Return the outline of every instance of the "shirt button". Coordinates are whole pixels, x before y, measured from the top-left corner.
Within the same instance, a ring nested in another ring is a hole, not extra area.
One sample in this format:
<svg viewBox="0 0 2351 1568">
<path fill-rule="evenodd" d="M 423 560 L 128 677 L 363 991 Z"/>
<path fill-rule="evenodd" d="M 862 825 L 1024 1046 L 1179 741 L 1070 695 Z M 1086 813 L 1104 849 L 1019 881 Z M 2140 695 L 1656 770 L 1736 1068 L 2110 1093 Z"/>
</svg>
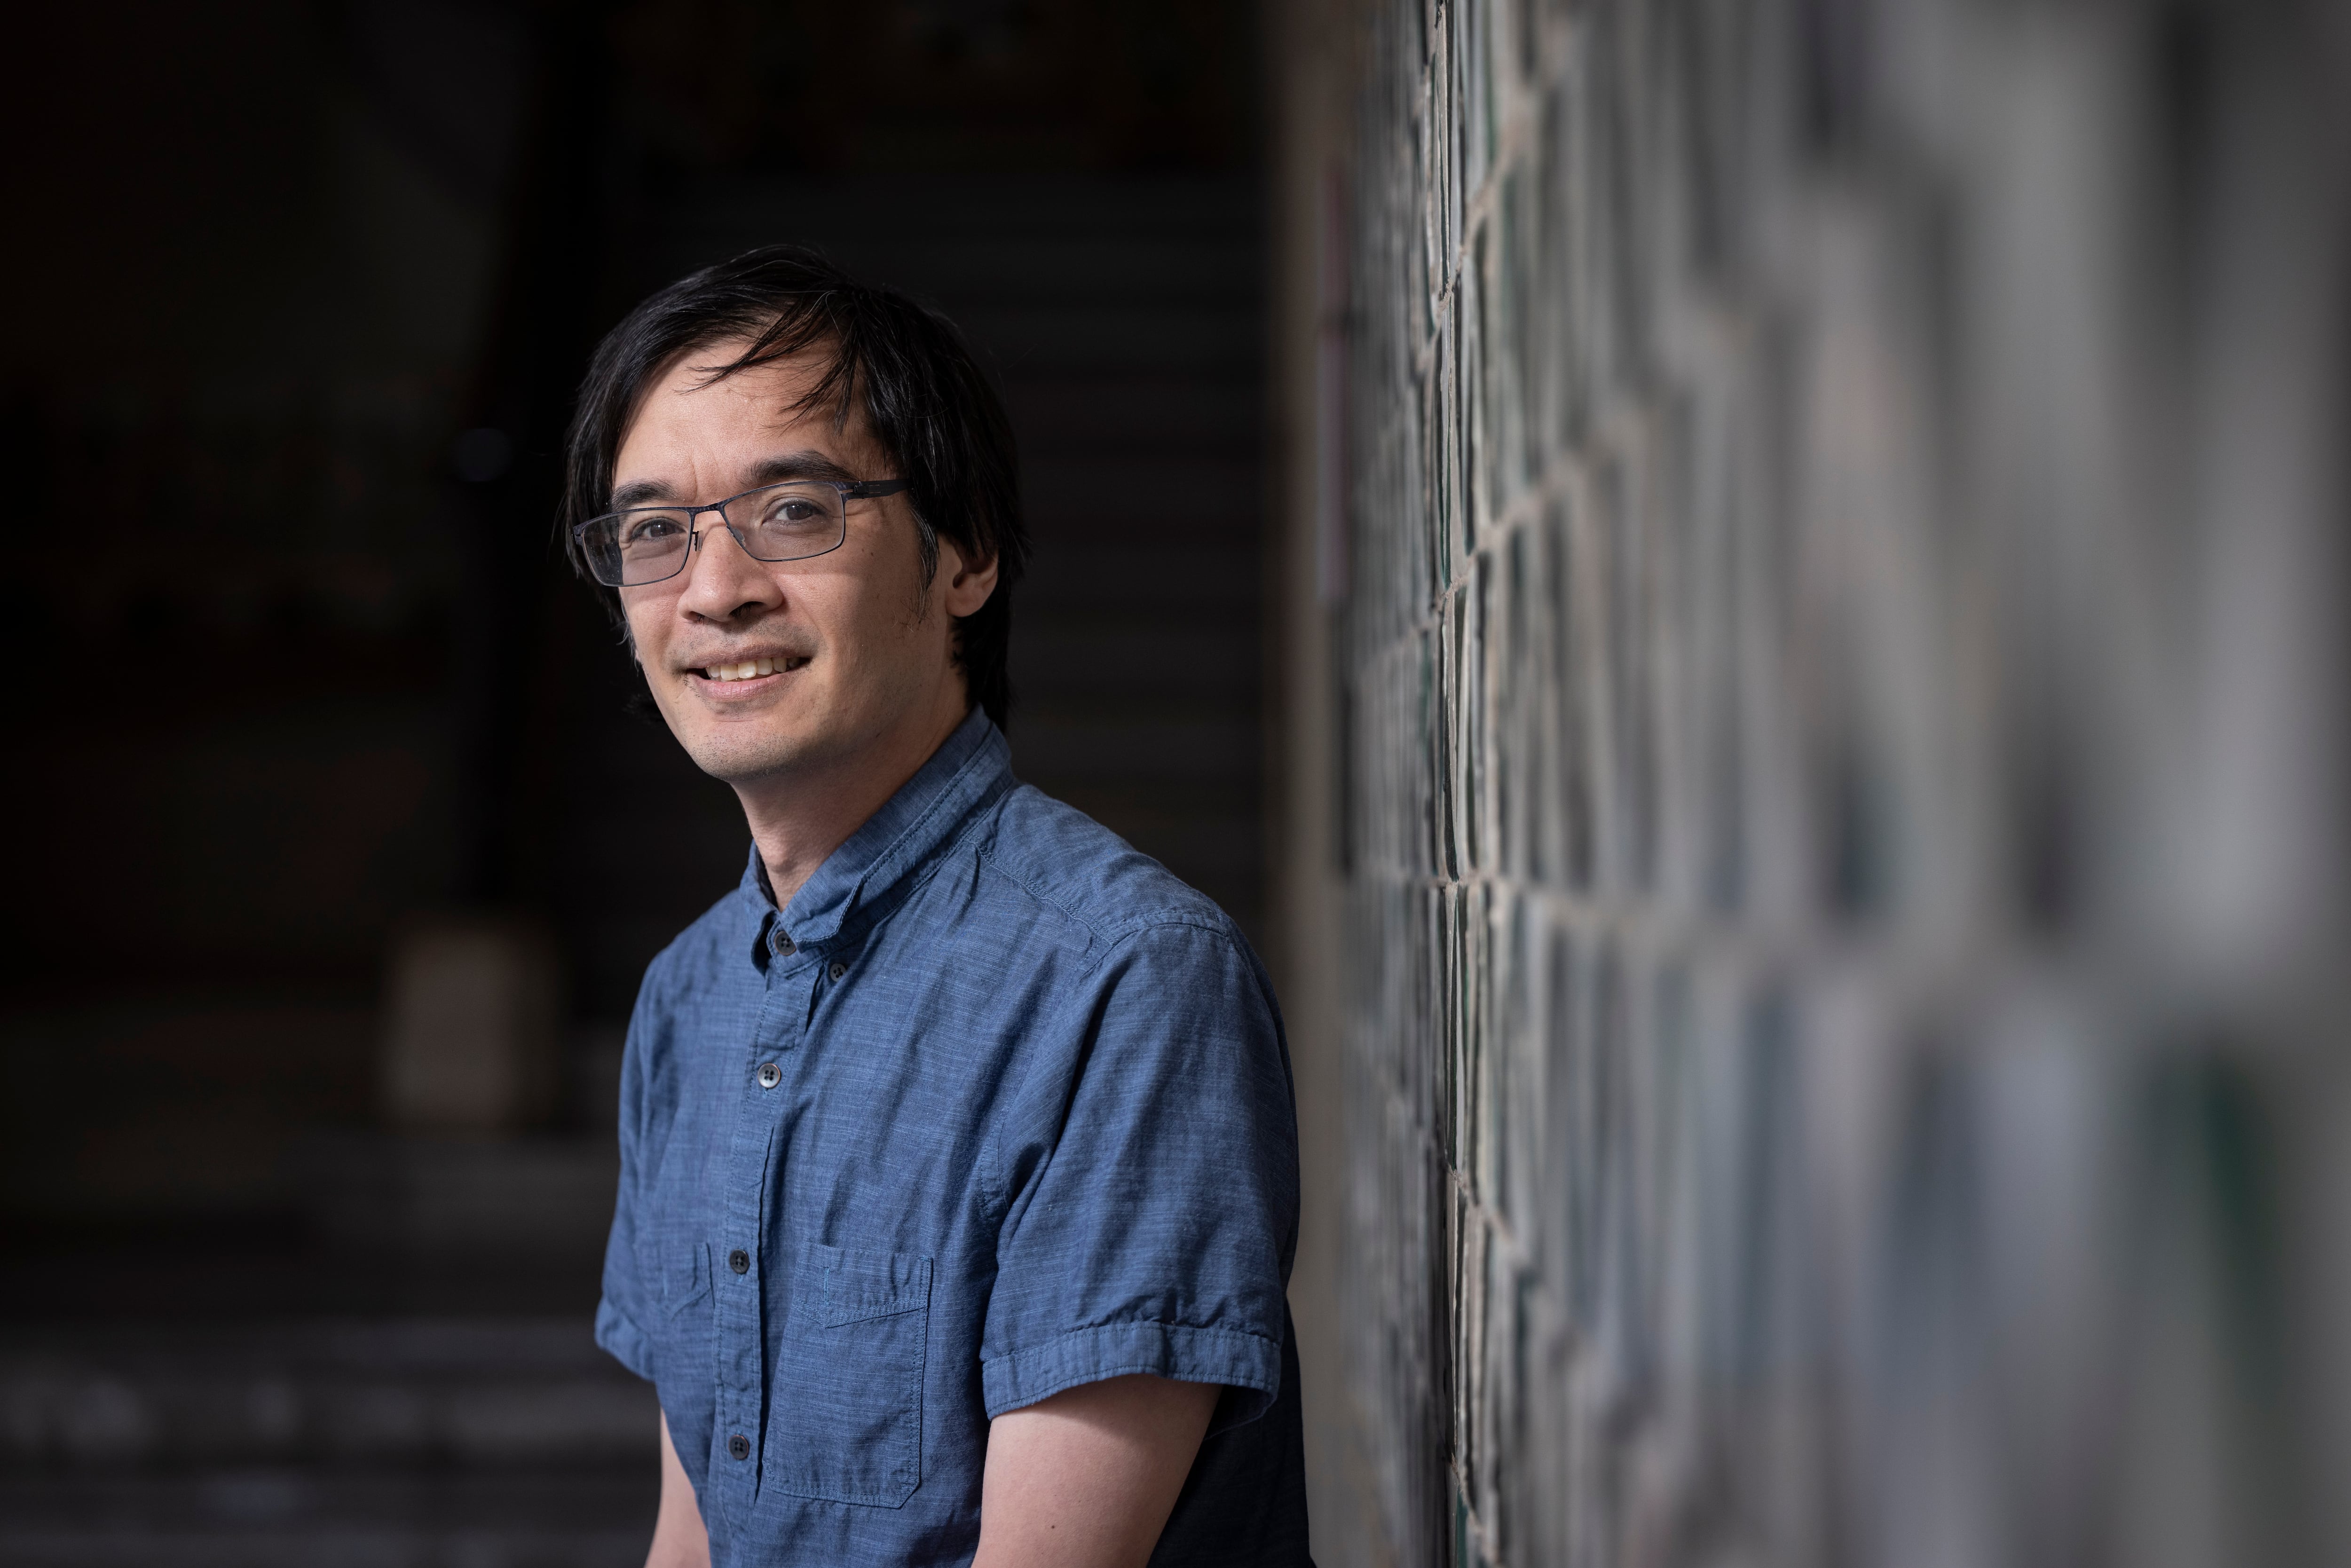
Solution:
<svg viewBox="0 0 2351 1568">
<path fill-rule="evenodd" d="M 845 963 L 836 960 L 830 965 L 828 972 L 831 978 L 837 981 L 841 979 L 845 974 L 847 967 Z"/>
<path fill-rule="evenodd" d="M 780 1070 L 777 1063 L 771 1061 L 763 1064 L 758 1068 L 757 1077 L 760 1087 L 767 1090 L 773 1090 L 780 1082 L 781 1075 Z"/>
<path fill-rule="evenodd" d="M 795 944 L 781 931 L 778 929 L 773 937 L 773 950 L 778 956 L 788 956 L 795 952 Z"/>
<path fill-rule="evenodd" d="M 738 1461 L 747 1459 L 750 1450 L 750 1445 L 747 1436 L 737 1434 L 729 1437 L 727 1440 L 727 1450 L 731 1457 Z"/>
<path fill-rule="evenodd" d="M 749 1259 L 747 1250 L 738 1249 L 730 1252 L 728 1259 L 728 1267 L 738 1275 L 747 1273 L 749 1266 Z"/>
</svg>

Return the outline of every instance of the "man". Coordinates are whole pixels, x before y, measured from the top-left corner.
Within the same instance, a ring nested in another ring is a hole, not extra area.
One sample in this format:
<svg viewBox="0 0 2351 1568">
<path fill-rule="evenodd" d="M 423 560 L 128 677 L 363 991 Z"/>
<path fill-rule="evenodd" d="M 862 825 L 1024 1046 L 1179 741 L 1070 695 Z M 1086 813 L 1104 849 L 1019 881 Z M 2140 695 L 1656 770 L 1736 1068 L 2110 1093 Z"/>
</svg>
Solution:
<svg viewBox="0 0 2351 1568">
<path fill-rule="evenodd" d="M 1284 1296 L 1298 1214 L 1294 1108 L 1285 1043 L 1266 976 L 1225 915 L 1095 823 L 1014 780 L 1004 737 L 1008 591 L 1025 556 L 1008 423 L 955 329 L 897 294 L 859 286 L 805 250 L 774 246 L 692 276 L 647 300 L 598 350 L 570 436 L 567 505 L 574 560 L 608 591 L 655 704 L 694 760 L 737 791 L 753 841 L 745 878 L 651 964 L 630 1030 L 621 1106 L 622 1178 L 596 1329 L 600 1343 L 659 1388 L 663 1497 L 649 1564 L 1298 1564 L 1306 1562 L 1298 1378 Z M 645 852 L 661 853 L 663 822 L 645 820 Z"/>
</svg>

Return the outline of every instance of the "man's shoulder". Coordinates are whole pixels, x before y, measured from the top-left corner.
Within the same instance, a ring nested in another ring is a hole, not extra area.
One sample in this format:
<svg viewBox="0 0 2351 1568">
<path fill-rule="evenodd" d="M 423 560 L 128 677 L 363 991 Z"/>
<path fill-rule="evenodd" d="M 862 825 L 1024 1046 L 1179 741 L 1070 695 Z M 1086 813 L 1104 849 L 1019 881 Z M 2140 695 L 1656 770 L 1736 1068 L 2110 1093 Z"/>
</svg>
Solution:
<svg viewBox="0 0 2351 1568">
<path fill-rule="evenodd" d="M 1158 927 L 1195 926 L 1238 942 L 1238 927 L 1214 902 L 1081 810 L 1024 784 L 1007 794 L 977 847 L 981 862 L 1017 887 L 1020 894 L 1053 909 L 1084 929 L 1096 946 L 1109 946 L 1134 934 Z"/>
</svg>

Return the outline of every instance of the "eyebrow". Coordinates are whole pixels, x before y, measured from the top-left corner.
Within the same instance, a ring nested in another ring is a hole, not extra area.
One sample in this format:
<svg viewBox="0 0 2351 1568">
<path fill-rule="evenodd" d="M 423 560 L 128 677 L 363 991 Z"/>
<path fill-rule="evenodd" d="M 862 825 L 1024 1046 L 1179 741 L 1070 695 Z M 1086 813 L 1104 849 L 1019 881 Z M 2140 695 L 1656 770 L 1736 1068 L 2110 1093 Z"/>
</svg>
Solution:
<svg viewBox="0 0 2351 1568">
<path fill-rule="evenodd" d="M 814 480 L 852 483 L 857 477 L 833 459 L 812 450 L 803 450 L 766 458 L 746 470 L 744 491 L 797 480 Z M 646 478 L 613 489 L 607 506 L 610 510 L 678 504 L 674 490 L 663 480 Z"/>
</svg>

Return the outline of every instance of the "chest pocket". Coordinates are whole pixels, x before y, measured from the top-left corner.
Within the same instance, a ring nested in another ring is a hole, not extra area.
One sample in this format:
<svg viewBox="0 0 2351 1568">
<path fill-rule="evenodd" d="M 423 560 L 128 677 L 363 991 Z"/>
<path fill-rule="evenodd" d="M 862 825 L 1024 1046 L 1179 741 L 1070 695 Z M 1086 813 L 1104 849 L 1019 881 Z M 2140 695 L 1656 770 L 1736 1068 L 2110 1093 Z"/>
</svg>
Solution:
<svg viewBox="0 0 2351 1568">
<path fill-rule="evenodd" d="M 813 1246 L 805 1249 L 794 1279 L 791 1306 L 777 1356 L 760 1484 L 793 1496 L 893 1508 L 902 1506 L 921 1479 L 922 1410 L 932 1271 L 929 1257 Z"/>
</svg>

